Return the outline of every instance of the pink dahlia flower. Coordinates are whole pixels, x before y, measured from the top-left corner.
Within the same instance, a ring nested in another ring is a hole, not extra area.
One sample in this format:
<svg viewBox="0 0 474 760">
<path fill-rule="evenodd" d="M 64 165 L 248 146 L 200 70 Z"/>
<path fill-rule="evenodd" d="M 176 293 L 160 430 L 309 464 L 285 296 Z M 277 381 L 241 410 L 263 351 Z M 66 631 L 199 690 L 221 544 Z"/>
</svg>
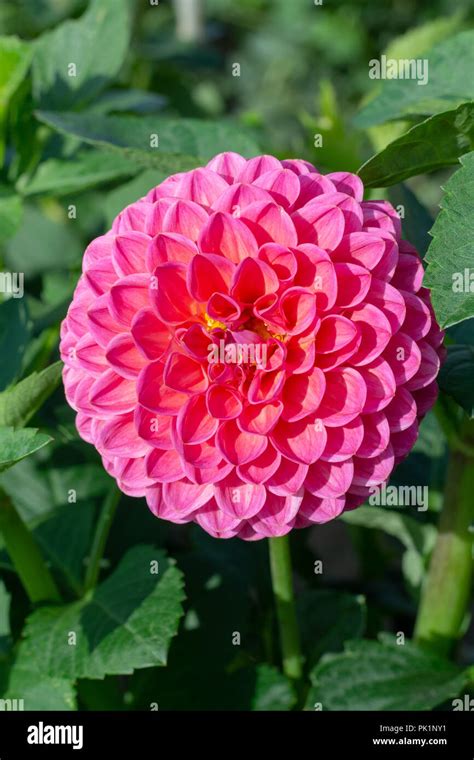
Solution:
<svg viewBox="0 0 474 760">
<path fill-rule="evenodd" d="M 328 521 L 361 504 L 373 488 L 383 484 L 417 439 L 419 421 L 435 401 L 443 335 L 435 319 L 428 290 L 422 287 L 423 268 L 416 250 L 402 238 L 399 216 L 387 201 L 363 201 L 363 184 L 355 174 L 338 172 L 322 176 L 309 162 L 261 156 L 248 160 L 230 151 L 215 157 L 203 168 L 171 176 L 119 214 L 108 233 L 94 240 L 84 253 L 83 270 L 60 335 L 66 397 L 76 412 L 79 435 L 99 450 L 105 467 L 126 494 L 145 498 L 155 516 L 177 523 L 196 522 L 214 537 L 255 539 L 286 534 L 290 529 Z"/>
</svg>

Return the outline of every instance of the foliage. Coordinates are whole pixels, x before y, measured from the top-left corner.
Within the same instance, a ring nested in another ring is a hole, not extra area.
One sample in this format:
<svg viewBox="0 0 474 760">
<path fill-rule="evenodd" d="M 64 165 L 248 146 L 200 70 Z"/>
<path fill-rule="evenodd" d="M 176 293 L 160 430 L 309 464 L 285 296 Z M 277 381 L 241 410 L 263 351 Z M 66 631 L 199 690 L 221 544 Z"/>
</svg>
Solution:
<svg viewBox="0 0 474 760">
<path fill-rule="evenodd" d="M 462 416 L 473 416 L 474 233 L 474 18 L 470 9 L 446 16 L 447 3 L 439 0 L 422 8 L 412 0 L 387 9 L 368 0 L 330 4 L 217 0 L 207 2 L 205 25 L 191 40 L 180 40 L 171 4 L 132 3 L 127 0 L 45 0 L 39 5 L 5 0 L 0 15 L 0 269 L 25 275 L 23 299 L 0 293 L 0 505 L 9 498 L 38 545 L 61 593 L 61 603 L 29 606 L 0 533 L 0 697 L 23 697 L 27 709 L 204 709 L 289 710 L 303 707 L 327 710 L 441 708 L 469 686 L 465 645 L 455 660 L 430 654 L 409 640 L 437 529 L 446 465 L 446 447 L 455 445 Z M 95 557 L 100 578 L 95 588 L 84 588 L 104 504 L 110 496 L 110 482 L 95 452 L 79 438 L 60 387 L 59 328 L 79 274 L 82 253 L 89 240 L 109 229 L 116 214 L 170 174 L 195 167 L 222 150 L 236 150 L 249 157 L 263 151 L 312 161 L 325 171 L 359 170 L 370 198 L 385 197 L 401 211 L 404 236 L 424 255 L 437 320 L 447 329 L 448 357 L 440 376 L 439 424 L 431 412 L 424 422 L 417 447 L 395 472 L 393 482 L 429 487 L 429 510 L 365 505 L 334 524 L 292 534 L 298 593 L 297 605 L 305 662 L 304 682 L 298 690 L 281 671 L 276 624 L 265 546 L 232 540 L 216 542 L 196 528 L 168 526 L 150 515 L 144 503 L 122 496 L 103 555 Z M 367 62 L 384 52 L 391 57 L 421 56 L 429 60 L 429 81 L 424 87 L 412 80 L 371 81 Z M 405 642 L 379 633 L 386 629 L 407 634 Z M 321 559 L 325 570 L 321 576 L 313 568 Z"/>
</svg>

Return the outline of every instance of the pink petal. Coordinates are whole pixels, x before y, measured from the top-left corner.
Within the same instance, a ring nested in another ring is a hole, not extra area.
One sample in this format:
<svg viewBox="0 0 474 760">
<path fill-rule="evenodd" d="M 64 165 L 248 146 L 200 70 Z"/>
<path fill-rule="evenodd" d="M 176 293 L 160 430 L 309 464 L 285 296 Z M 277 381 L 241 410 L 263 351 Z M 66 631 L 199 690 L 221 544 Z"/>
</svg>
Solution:
<svg viewBox="0 0 474 760">
<path fill-rule="evenodd" d="M 179 233 L 195 242 L 197 241 L 201 231 L 208 219 L 208 213 L 199 205 L 191 201 L 183 200 L 176 200 L 165 213 L 163 224 L 163 232 L 168 232 Z"/>
<path fill-rule="evenodd" d="M 308 465 L 291 461 L 285 457 L 281 457 L 280 465 L 273 475 L 269 479 L 266 484 L 267 488 L 273 493 L 277 495 L 284 496 L 295 494 L 300 491 L 306 477 L 308 470 Z"/>
<path fill-rule="evenodd" d="M 327 427 L 327 441 L 325 449 L 321 456 L 321 459 L 332 462 L 338 462 L 346 460 L 356 454 L 362 442 L 364 435 L 364 428 L 361 416 L 357 416 L 351 421 L 339 427 Z"/>
<path fill-rule="evenodd" d="M 300 184 L 296 175 L 288 169 L 277 168 L 259 175 L 253 185 L 267 190 L 277 203 L 287 210 L 294 204 L 298 197 L 300 192 Z"/>
<path fill-rule="evenodd" d="M 170 332 L 168 326 L 159 320 L 150 308 L 144 308 L 139 310 L 133 319 L 131 325 L 131 332 L 136 345 L 139 350 L 147 359 L 152 360 L 160 358 L 168 348 L 171 340 Z"/>
<path fill-rule="evenodd" d="M 242 411 L 242 403 L 236 390 L 227 386 L 221 385 L 212 385 L 207 392 L 207 409 L 213 418 L 225 420 L 234 419 L 240 415 Z"/>
<path fill-rule="evenodd" d="M 187 270 L 186 265 L 176 262 L 171 262 L 157 266 L 149 290 L 150 300 L 160 319 L 169 324 L 180 324 L 189 320 L 192 316 L 197 314 L 197 306 L 188 291 L 186 282 Z"/>
<path fill-rule="evenodd" d="M 188 290 L 196 300 L 203 302 L 207 301 L 213 293 L 218 292 L 228 293 L 229 289 L 235 270 L 235 266 L 221 255 L 211 254 L 196 254 L 192 260 L 188 269 L 187 278 Z M 247 261 L 253 261 L 253 259 L 247 259 Z"/>
<path fill-rule="evenodd" d="M 135 382 L 130 381 L 123 378 L 111 369 L 109 369 L 99 378 L 93 384 L 90 391 L 90 402 L 94 408 L 105 415 L 112 414 L 123 414 L 133 410 L 137 398 Z"/>
<path fill-rule="evenodd" d="M 305 488 L 315 496 L 322 498 L 335 498 L 345 494 L 351 484 L 354 472 L 354 467 L 351 459 L 339 463 L 320 460 L 309 467 L 308 473 L 304 483 Z"/>
<path fill-rule="evenodd" d="M 310 373 L 304 375 L 300 374 L 291 376 L 286 380 L 282 395 L 282 400 L 284 405 L 282 417 L 285 421 L 294 422 L 303 418 L 312 413 L 317 411 L 324 394 L 326 386 L 325 376 L 319 368 L 314 367 Z"/>
<path fill-rule="evenodd" d="M 180 392 L 187 393 L 202 393 L 208 388 L 208 379 L 202 365 L 190 357 L 175 352 L 170 355 L 166 362 L 164 373 L 164 382 L 168 387 Z"/>
<path fill-rule="evenodd" d="M 269 442 L 264 452 L 251 462 L 237 467 L 237 474 L 244 482 L 258 484 L 265 483 L 275 473 L 279 466 L 281 461 L 281 457 L 280 453 L 276 451 Z"/>
<path fill-rule="evenodd" d="M 174 262 L 188 264 L 198 252 L 197 245 L 181 234 L 169 232 L 167 233 L 158 233 L 150 242 L 146 254 L 146 265 L 147 271 L 154 272 L 157 266 L 169 262 Z"/>
<path fill-rule="evenodd" d="M 185 444 L 197 444 L 207 440 L 216 432 L 218 425 L 218 421 L 209 414 L 206 404 L 206 399 L 204 395 L 196 395 L 191 397 L 181 409 L 178 414 L 176 426 L 177 433 Z"/>
<path fill-rule="evenodd" d="M 270 438 L 275 447 L 279 450 L 282 455 L 295 462 L 303 464 L 310 464 L 316 461 L 320 456 L 324 449 L 327 437 L 324 425 L 320 425 L 320 420 L 309 420 L 306 418 L 295 422 L 287 422 L 281 419 L 271 433 Z"/>
<path fill-rule="evenodd" d="M 216 435 L 216 444 L 222 455 L 229 463 L 236 465 L 242 465 L 258 457 L 265 449 L 267 445 L 267 440 L 265 436 L 240 430 L 235 421 L 231 420 L 222 423 Z"/>
<path fill-rule="evenodd" d="M 145 261 L 146 252 L 150 242 L 150 237 L 144 233 L 132 231 L 115 236 L 112 255 L 113 264 L 118 275 L 123 277 L 137 273 L 143 273 L 147 271 Z"/>
<path fill-rule="evenodd" d="M 276 424 L 282 412 L 283 408 L 281 401 L 276 400 L 268 403 L 254 404 L 250 404 L 245 407 L 239 419 L 239 426 L 245 431 L 262 435 L 267 435 Z"/>
<path fill-rule="evenodd" d="M 134 421 L 133 414 L 129 414 L 115 417 L 104 422 L 100 430 L 96 444 L 100 451 L 105 453 L 109 457 L 117 456 L 122 457 L 132 457 L 134 458 L 145 455 L 149 450 L 149 445 L 138 436 Z"/>
<path fill-rule="evenodd" d="M 357 452 L 357 456 L 371 458 L 377 456 L 385 451 L 390 441 L 390 428 L 385 414 L 379 412 L 371 414 L 366 414 L 362 416 L 364 427 L 364 438 Z"/>
<path fill-rule="evenodd" d="M 339 244 L 344 233 L 345 221 L 343 213 L 337 206 L 327 203 L 315 198 L 291 215 L 297 232 L 299 243 L 313 243 L 326 250 L 333 251 Z"/>
<path fill-rule="evenodd" d="M 214 486 L 215 499 L 218 506 L 222 510 L 228 515 L 239 520 L 248 519 L 252 517 L 259 512 L 265 503 L 267 492 L 263 485 L 257 485 L 249 483 L 243 483 L 238 479 L 229 486 L 218 484 Z"/>
<path fill-rule="evenodd" d="M 106 357 L 108 362 L 115 371 L 121 376 L 132 380 L 136 378 L 141 370 L 147 362 L 138 350 L 130 334 L 124 333 L 113 338 L 108 345 L 106 352 Z"/>
<path fill-rule="evenodd" d="M 134 274 L 120 279 L 110 290 L 108 305 L 111 313 L 114 318 L 120 324 L 128 327 L 136 314 L 140 309 L 148 304 L 148 289 L 150 282 L 150 276 L 147 274 Z"/>
<path fill-rule="evenodd" d="M 353 420 L 361 413 L 366 401 L 366 387 L 361 374 L 351 367 L 333 369 L 326 373 L 326 391 L 318 411 L 319 416 L 328 427 L 338 427 L 342 425 L 346 425 Z"/>
<path fill-rule="evenodd" d="M 238 263 L 248 257 L 256 257 L 258 250 L 256 240 L 245 224 L 228 213 L 216 212 L 210 216 L 200 235 L 199 242 L 200 250 L 204 253 L 213 253 L 221 255 L 231 262 Z"/>
<path fill-rule="evenodd" d="M 149 478 L 156 480 L 162 483 L 167 482 L 172 482 L 178 480 L 184 476 L 180 458 L 178 454 L 175 450 L 162 450 L 154 448 L 146 455 L 145 461 L 146 471 Z"/>
</svg>

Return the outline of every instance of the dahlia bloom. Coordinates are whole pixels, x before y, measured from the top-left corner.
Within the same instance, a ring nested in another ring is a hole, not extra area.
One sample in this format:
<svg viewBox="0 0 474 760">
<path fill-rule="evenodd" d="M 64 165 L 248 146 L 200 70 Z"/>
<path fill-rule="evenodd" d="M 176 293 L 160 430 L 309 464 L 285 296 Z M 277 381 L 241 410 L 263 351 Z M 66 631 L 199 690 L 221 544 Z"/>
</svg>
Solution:
<svg viewBox="0 0 474 760">
<path fill-rule="evenodd" d="M 410 451 L 417 437 L 420 420 L 435 401 L 443 335 L 435 319 L 428 290 L 422 286 L 423 268 L 416 250 L 402 238 L 399 216 L 387 201 L 363 201 L 363 184 L 356 175 L 340 172 L 322 175 L 307 161 L 261 156 L 247 160 L 233 152 L 217 155 L 205 167 L 171 176 L 118 215 L 109 232 L 93 241 L 84 253 L 83 270 L 60 334 L 67 402 L 76 410 L 79 435 L 98 449 L 105 467 L 124 493 L 145 498 L 155 516 L 177 523 L 195 522 L 214 537 L 253 539 L 287 534 L 291 529 L 327 521 L 363 503 L 373 488 L 386 482 L 396 464 Z"/>
</svg>

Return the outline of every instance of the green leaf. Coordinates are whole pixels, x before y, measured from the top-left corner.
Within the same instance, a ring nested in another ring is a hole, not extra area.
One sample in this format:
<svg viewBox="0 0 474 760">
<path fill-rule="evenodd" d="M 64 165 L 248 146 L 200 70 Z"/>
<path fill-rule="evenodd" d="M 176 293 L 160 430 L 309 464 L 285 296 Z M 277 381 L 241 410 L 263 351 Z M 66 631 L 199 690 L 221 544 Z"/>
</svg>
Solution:
<svg viewBox="0 0 474 760">
<path fill-rule="evenodd" d="M 32 278 L 48 270 L 67 269 L 80 264 L 82 253 L 82 247 L 74 233 L 74 221 L 55 221 L 39 208 L 32 205 L 26 205 L 22 223 L 16 235 L 8 241 L 5 251 L 5 259 L 8 266 L 14 271 L 22 271 L 26 278 Z"/>
<path fill-rule="evenodd" d="M 92 187 L 132 176 L 139 171 L 139 167 L 126 157 L 109 151 L 83 150 L 69 160 L 50 159 L 41 164 L 33 178 L 26 183 L 22 182 L 17 185 L 17 189 L 25 196 L 30 196 L 40 194 L 50 194 L 56 196 L 66 195 L 75 192 L 81 192 Z"/>
<path fill-rule="evenodd" d="M 312 710 L 315 702 L 321 702 L 323 710 L 347 710 L 351 711 L 374 710 L 400 710 L 407 711 L 430 710 L 457 696 L 466 683 L 467 677 L 457 666 L 420 648 L 410 641 L 397 645 L 392 637 L 382 635 L 380 641 L 352 641 L 347 644 L 344 653 L 326 657 L 311 673 L 311 680 L 314 687 L 310 694 L 307 707 Z"/>
<path fill-rule="evenodd" d="M 110 90 L 100 95 L 89 107 L 89 112 L 92 112 L 104 114 L 118 112 L 128 112 L 140 114 L 153 113 L 162 109 L 166 103 L 166 99 L 161 95 L 143 90 L 129 88 L 123 89 Z"/>
<path fill-rule="evenodd" d="M 134 709 L 149 709 L 150 702 L 158 702 L 160 710 L 213 710 L 252 709 L 256 680 L 255 668 L 241 667 L 250 661 L 246 653 L 251 642 L 250 623 L 251 601 L 247 576 L 248 564 L 234 565 L 231 558 L 227 562 L 225 556 L 235 547 L 241 560 L 244 555 L 252 559 L 261 552 L 257 544 L 252 547 L 257 552 L 248 552 L 249 545 L 231 540 L 229 546 L 217 548 L 218 556 L 206 557 L 204 546 L 183 555 L 179 563 L 186 579 L 187 609 L 179 635 L 171 649 L 167 668 L 134 673 L 129 690 L 138 696 Z M 241 646 L 233 645 L 234 632 L 240 633 Z M 252 595 L 257 594 L 252 584 Z M 258 621 L 263 628 L 263 617 Z"/>
<path fill-rule="evenodd" d="M 425 285 L 431 289 L 432 300 L 438 321 L 443 328 L 453 325 L 474 315 L 474 284 L 472 274 L 472 269 L 474 258 L 474 152 L 460 158 L 461 167 L 447 182 L 442 202 L 442 208 L 431 231 L 433 238 L 426 257 L 428 264 Z"/>
<path fill-rule="evenodd" d="M 238 123 L 227 121 L 208 121 L 188 118 L 174 119 L 165 117 L 103 116 L 92 113 L 63 113 L 39 111 L 36 115 L 40 120 L 61 133 L 72 135 L 88 143 L 100 146 L 119 149 L 145 167 L 156 168 L 168 174 L 174 172 L 188 170 L 209 159 L 217 153 L 228 150 L 239 152 L 247 156 L 257 155 L 259 151 L 251 133 Z M 155 135 L 159 137 L 159 147 L 151 147 Z"/>
<path fill-rule="evenodd" d="M 16 431 L 11 428 L 3 427 L 0 430 L 0 473 L 47 445 L 53 439 L 44 433 L 39 433 L 37 429 L 31 428 L 26 428 Z"/>
<path fill-rule="evenodd" d="M 34 534 L 36 540 L 45 555 L 56 569 L 62 574 L 69 586 L 76 594 L 80 595 L 84 573 L 84 562 L 92 540 L 95 512 L 94 502 L 87 502 L 69 504 L 60 508 L 49 518 L 36 527 Z M 74 521 L 74 530 L 71 532 L 71 521 Z"/>
<path fill-rule="evenodd" d="M 327 590 L 312 590 L 302 593 L 297 599 L 297 610 L 302 639 L 303 650 L 308 666 L 312 667 L 325 652 L 335 652 L 342 649 L 345 641 L 363 635 L 365 627 L 366 612 L 365 601 L 362 597 L 357 597 L 347 593 Z"/>
<path fill-rule="evenodd" d="M 4 150 L 4 135 L 6 124 L 8 108 L 11 99 L 19 86 L 26 76 L 31 61 L 32 49 L 30 44 L 21 40 L 18 37 L 11 36 L 7 37 L 0 37 L 0 165 L 3 164 Z"/>
<path fill-rule="evenodd" d="M 275 668 L 266 664 L 259 664 L 255 670 L 255 682 L 254 691 L 251 708 L 254 711 L 289 711 L 296 701 L 296 697 L 289 679 L 281 673 Z"/>
<path fill-rule="evenodd" d="M 385 51 L 387 58 L 409 58 L 418 57 L 431 49 L 435 45 L 441 43 L 445 40 L 460 28 L 463 18 L 463 13 L 457 13 L 451 16 L 438 18 L 432 21 L 429 21 L 419 26 L 410 29 L 404 34 L 394 39 L 387 47 Z"/>
<path fill-rule="evenodd" d="M 448 346 L 448 351 L 447 358 L 441 369 L 438 379 L 440 388 L 454 399 L 467 413 L 472 419 L 474 416 L 474 347 L 470 345 L 457 344 Z"/>
<path fill-rule="evenodd" d="M 40 372 L 35 372 L 4 392 L 0 393 L 0 426 L 22 427 L 27 423 L 58 385 L 61 378 L 63 364 L 59 361 Z"/>
<path fill-rule="evenodd" d="M 157 185 L 166 178 L 167 175 L 154 169 L 147 169 L 132 180 L 111 191 L 105 196 L 104 207 L 107 227 L 111 227 L 116 216 L 127 206 L 147 194 L 149 190 Z"/>
<path fill-rule="evenodd" d="M 22 699 L 24 710 L 49 711 L 72 711 L 77 709 L 75 690 L 72 682 L 66 679 L 43 675 L 40 680 L 36 671 L 27 662 L 14 662 L 11 670 L 8 689 L 4 699 Z"/>
<path fill-rule="evenodd" d="M 400 184 L 390 188 L 388 192 L 388 198 L 394 207 L 402 206 L 404 211 L 404 218 L 401 219 L 403 238 L 410 242 L 417 250 L 423 258 L 425 255 L 431 240 L 429 232 L 433 224 L 432 217 L 418 199 L 411 189 L 406 184 Z"/>
<path fill-rule="evenodd" d="M 13 297 L 0 304 L 0 390 L 4 389 L 17 378 L 20 373 L 23 359 L 30 333 L 29 320 L 25 303 L 23 298 Z"/>
<path fill-rule="evenodd" d="M 119 73 L 129 48 L 131 23 L 128 0 L 92 0 L 87 10 L 79 20 L 67 20 L 52 31 L 42 35 L 36 43 L 33 64 L 33 92 L 36 102 L 43 108 L 66 110 L 70 107 L 90 101 Z"/>
<path fill-rule="evenodd" d="M 360 111 L 354 122 L 359 127 L 365 127 L 408 116 L 422 116 L 436 113 L 455 107 L 463 102 L 474 99 L 474 81 L 472 74 L 474 67 L 474 31 L 464 31 L 435 46 L 426 57 L 428 61 L 428 82 L 424 85 L 419 85 L 416 79 L 385 79 L 379 94 Z"/>
<path fill-rule="evenodd" d="M 13 192 L 11 188 L 4 186 L 0 186 L 0 245 L 10 238 L 17 230 L 20 224 L 23 210 L 20 196 Z"/>
<path fill-rule="evenodd" d="M 432 116 L 413 127 L 377 154 L 364 163 L 358 172 L 366 187 L 383 187 L 395 184 L 413 176 L 437 170 L 457 163 L 459 158 L 474 147 L 474 103 L 460 105 L 457 109 Z"/>
<path fill-rule="evenodd" d="M 115 571 L 89 595 L 77 602 L 59 607 L 44 607 L 33 613 L 28 619 L 19 657 L 40 675 L 73 680 L 77 678 L 102 678 L 107 674 L 130 674 L 136 669 L 166 664 L 169 646 L 176 633 L 182 612 L 182 574 L 163 554 L 148 546 L 137 546 L 129 550 Z M 73 630 L 77 637 L 76 646 L 68 644 L 68 635 Z M 153 561 L 158 561 L 159 574 L 151 573 Z"/>
<path fill-rule="evenodd" d="M 412 587 L 418 586 L 422 578 L 425 559 L 432 549 L 436 538 L 436 530 L 434 526 L 428 523 L 419 522 L 409 515 L 398 512 L 379 506 L 362 505 L 356 510 L 343 513 L 340 518 L 352 525 L 357 525 L 371 529 L 378 529 L 396 538 L 402 543 L 406 550 L 403 556 L 402 565 L 405 576 Z"/>
<path fill-rule="evenodd" d="M 10 613 L 10 605 L 11 597 L 2 581 L 0 579 L 0 665 L 7 656 L 11 646 Z"/>
</svg>

